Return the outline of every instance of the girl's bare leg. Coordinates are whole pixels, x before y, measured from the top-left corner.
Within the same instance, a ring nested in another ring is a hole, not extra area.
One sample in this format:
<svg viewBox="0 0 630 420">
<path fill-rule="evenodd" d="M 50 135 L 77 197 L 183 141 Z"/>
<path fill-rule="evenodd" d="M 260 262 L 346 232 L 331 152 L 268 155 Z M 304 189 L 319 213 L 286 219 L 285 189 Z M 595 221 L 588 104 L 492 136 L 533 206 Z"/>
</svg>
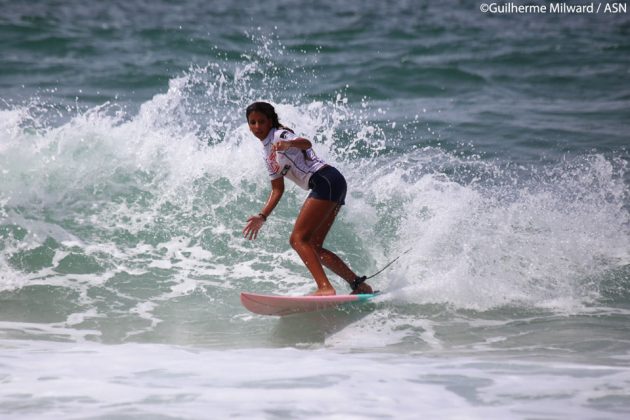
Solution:
<svg viewBox="0 0 630 420">
<path fill-rule="evenodd" d="M 353 282 L 357 276 L 335 253 L 323 248 L 323 243 L 339 212 L 341 205 L 330 201 L 308 198 L 304 204 L 296 222 L 291 237 L 291 245 L 296 250 L 315 279 L 318 289 L 315 294 L 320 295 L 335 294 L 335 290 L 330 283 L 323 268 L 322 264 L 349 283 Z M 372 288 L 364 282 L 353 292 L 358 293 L 372 293 Z"/>
<path fill-rule="evenodd" d="M 357 277 L 356 273 L 350 269 L 344 261 L 333 252 L 322 247 L 327 235 L 335 221 L 339 211 L 342 205 L 336 204 L 333 210 L 317 229 L 315 233 L 311 238 L 311 242 L 319 256 L 320 260 L 323 265 L 351 284 Z M 372 293 L 371 287 L 363 282 L 354 293 Z"/>
<path fill-rule="evenodd" d="M 290 238 L 290 244 L 297 252 L 317 283 L 318 290 L 314 293 L 317 295 L 332 295 L 336 294 L 335 290 L 329 281 L 323 269 L 319 254 L 311 241 L 320 226 L 334 211 L 337 206 L 337 203 L 330 201 L 311 198 L 307 198 L 296 220 L 294 228 Z"/>
</svg>

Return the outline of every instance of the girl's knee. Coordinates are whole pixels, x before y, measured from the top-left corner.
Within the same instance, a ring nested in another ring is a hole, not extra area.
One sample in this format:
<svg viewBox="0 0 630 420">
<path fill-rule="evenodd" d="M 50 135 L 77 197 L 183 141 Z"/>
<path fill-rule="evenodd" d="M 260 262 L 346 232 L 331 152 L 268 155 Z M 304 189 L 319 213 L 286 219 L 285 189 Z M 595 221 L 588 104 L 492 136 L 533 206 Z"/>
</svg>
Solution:
<svg viewBox="0 0 630 420">
<path fill-rule="evenodd" d="M 290 237 L 289 241 L 291 246 L 295 249 L 298 246 L 309 243 L 307 236 L 299 232 L 293 232 Z"/>
<path fill-rule="evenodd" d="M 323 244 L 318 241 L 311 240 L 310 243 L 311 246 L 319 253 L 321 253 L 323 249 Z"/>
</svg>

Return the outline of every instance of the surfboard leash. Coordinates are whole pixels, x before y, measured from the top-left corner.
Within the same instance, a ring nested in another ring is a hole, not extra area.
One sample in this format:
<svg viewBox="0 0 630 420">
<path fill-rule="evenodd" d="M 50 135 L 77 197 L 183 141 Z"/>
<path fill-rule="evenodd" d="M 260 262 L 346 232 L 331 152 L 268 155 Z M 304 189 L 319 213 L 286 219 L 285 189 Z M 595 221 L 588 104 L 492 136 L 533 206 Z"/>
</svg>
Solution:
<svg viewBox="0 0 630 420">
<path fill-rule="evenodd" d="M 375 273 L 369 276 L 360 276 L 362 277 L 357 276 L 354 281 L 350 282 L 351 289 L 354 291 L 363 283 L 367 280 L 372 278 L 378 275 L 388 268 L 401 257 L 406 254 L 412 250 L 412 248 L 410 248 L 386 264 L 385 266 Z"/>
<path fill-rule="evenodd" d="M 367 277 L 366 276 L 364 281 L 372 278 L 378 275 L 388 268 L 389 267 L 400 258 L 411 251 L 413 249 L 411 248 L 408 249 L 401 254 L 399 255 L 391 261 L 386 264 L 385 266 L 375 273 Z"/>
</svg>

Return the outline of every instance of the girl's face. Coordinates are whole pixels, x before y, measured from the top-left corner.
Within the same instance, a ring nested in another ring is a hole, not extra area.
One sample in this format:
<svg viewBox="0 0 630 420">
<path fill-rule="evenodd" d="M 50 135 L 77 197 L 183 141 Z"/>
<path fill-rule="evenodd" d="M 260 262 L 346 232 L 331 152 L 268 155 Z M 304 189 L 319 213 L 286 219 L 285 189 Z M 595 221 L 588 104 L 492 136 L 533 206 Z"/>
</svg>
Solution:
<svg viewBox="0 0 630 420">
<path fill-rule="evenodd" d="M 265 115 L 256 111 L 254 111 L 249 114 L 248 119 L 248 123 L 250 131 L 258 138 L 263 141 L 267 136 L 272 127 L 272 121 Z"/>
</svg>

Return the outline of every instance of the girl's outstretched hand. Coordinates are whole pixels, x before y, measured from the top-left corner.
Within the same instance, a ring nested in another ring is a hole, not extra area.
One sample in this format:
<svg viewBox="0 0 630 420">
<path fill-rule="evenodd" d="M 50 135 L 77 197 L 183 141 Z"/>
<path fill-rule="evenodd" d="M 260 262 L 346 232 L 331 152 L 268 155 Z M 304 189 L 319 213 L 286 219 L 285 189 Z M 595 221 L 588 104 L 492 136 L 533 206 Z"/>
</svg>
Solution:
<svg viewBox="0 0 630 420">
<path fill-rule="evenodd" d="M 265 221 L 262 216 L 256 215 L 251 217 L 247 220 L 247 224 L 243 230 L 243 235 L 250 240 L 257 238 L 258 232 L 262 227 Z"/>
</svg>

